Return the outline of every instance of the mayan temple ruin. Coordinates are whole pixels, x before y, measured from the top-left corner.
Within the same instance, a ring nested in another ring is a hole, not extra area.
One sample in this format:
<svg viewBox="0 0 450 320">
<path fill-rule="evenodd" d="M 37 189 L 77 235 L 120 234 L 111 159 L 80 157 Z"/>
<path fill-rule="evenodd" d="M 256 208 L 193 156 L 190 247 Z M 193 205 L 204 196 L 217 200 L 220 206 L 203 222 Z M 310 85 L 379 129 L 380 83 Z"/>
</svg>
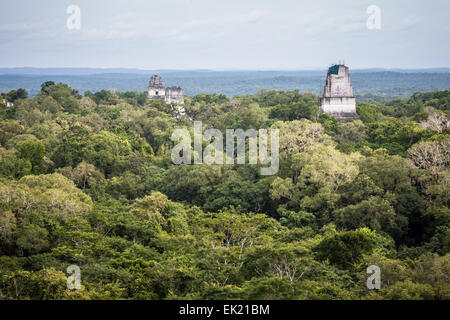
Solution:
<svg viewBox="0 0 450 320">
<path fill-rule="evenodd" d="M 358 118 L 356 111 L 356 102 L 350 81 L 349 68 L 343 64 L 340 64 L 331 66 L 328 70 L 326 81 L 322 97 L 319 98 L 319 108 L 321 112 L 335 117 L 340 120 L 349 120 Z"/>
<path fill-rule="evenodd" d="M 157 99 L 162 100 L 168 104 L 173 103 L 180 104 L 184 104 L 183 91 L 181 87 L 164 87 L 162 78 L 157 75 L 153 75 L 150 79 L 148 89 L 148 99 Z"/>
</svg>

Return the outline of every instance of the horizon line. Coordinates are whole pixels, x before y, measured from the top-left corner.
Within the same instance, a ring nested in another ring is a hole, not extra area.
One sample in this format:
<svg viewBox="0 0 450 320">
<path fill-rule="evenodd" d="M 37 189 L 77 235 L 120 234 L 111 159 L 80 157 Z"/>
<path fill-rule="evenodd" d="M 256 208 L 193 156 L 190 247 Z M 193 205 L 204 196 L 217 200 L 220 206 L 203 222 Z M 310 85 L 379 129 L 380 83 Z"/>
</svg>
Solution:
<svg viewBox="0 0 450 320">
<path fill-rule="evenodd" d="M 301 71 L 321 71 L 326 70 L 334 64 L 328 65 L 330 66 L 318 68 L 313 67 L 297 68 L 272 68 L 262 69 L 251 68 L 247 69 L 243 68 L 193 68 L 189 69 L 179 68 L 159 68 L 149 69 L 129 67 L 34 67 L 30 66 L 10 67 L 0 67 L 0 69 L 7 70 L 12 70 L 29 69 L 40 70 L 44 69 L 51 70 L 60 70 L 64 69 L 69 70 L 78 70 L 82 69 L 93 70 L 102 70 L 106 71 L 111 70 L 136 71 L 145 72 L 151 72 L 155 71 L 166 72 L 187 72 L 191 71 L 214 72 L 231 72 L 235 71 L 248 72 L 259 72 L 282 71 L 286 72 Z M 450 67 L 422 67 L 418 68 L 410 67 L 406 68 L 398 67 L 361 67 L 359 68 L 349 68 L 354 71 L 365 70 L 376 70 L 391 71 L 406 70 L 404 71 L 413 70 L 441 70 L 450 69 Z M 2 75 L 6 75 L 3 72 Z"/>
</svg>

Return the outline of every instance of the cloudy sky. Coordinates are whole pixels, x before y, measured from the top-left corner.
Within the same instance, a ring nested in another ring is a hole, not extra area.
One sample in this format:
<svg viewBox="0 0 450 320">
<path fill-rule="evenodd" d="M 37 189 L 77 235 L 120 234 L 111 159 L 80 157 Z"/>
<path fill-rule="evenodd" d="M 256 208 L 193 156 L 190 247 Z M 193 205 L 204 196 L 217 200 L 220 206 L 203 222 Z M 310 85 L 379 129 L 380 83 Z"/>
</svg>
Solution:
<svg viewBox="0 0 450 320">
<path fill-rule="evenodd" d="M 353 68 L 409 68 L 450 67 L 450 25 L 449 20 L 450 0 L 312 0 L 126 0 L 121 1 L 91 0 L 0 0 L 0 67 L 115 67 L 150 69 L 304 69 L 323 68 L 342 59 Z M 371 4 L 381 8 L 381 29 L 368 29 L 367 22 L 369 15 L 366 11 Z M 66 12 L 70 4 L 80 7 L 80 29 L 69 29 L 66 24 L 71 15 Z"/>
</svg>

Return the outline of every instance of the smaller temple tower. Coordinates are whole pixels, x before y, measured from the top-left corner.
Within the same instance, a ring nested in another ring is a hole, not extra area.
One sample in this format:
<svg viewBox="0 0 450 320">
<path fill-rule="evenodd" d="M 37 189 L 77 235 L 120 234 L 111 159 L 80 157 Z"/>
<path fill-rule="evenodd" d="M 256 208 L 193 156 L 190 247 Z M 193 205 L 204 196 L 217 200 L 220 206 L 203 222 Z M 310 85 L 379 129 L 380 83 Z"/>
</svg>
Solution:
<svg viewBox="0 0 450 320">
<path fill-rule="evenodd" d="M 153 75 L 150 79 L 148 89 L 148 99 L 158 99 L 163 101 L 168 104 L 173 103 L 184 104 L 183 92 L 182 88 L 178 87 L 164 87 L 163 81 L 161 77 L 157 75 Z"/>
<path fill-rule="evenodd" d="M 321 112 L 335 117 L 340 120 L 349 120 L 358 118 L 356 111 L 356 100 L 353 94 L 353 90 L 350 81 L 349 68 L 342 64 L 341 64 L 331 66 L 328 70 L 326 81 L 324 88 L 322 97 L 319 98 L 319 108 Z"/>
</svg>

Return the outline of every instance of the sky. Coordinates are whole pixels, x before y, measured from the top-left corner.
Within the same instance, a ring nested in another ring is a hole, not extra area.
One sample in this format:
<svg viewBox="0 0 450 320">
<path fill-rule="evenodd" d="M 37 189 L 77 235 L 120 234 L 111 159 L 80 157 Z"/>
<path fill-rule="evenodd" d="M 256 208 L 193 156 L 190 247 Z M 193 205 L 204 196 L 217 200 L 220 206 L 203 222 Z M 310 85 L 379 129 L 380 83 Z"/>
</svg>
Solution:
<svg viewBox="0 0 450 320">
<path fill-rule="evenodd" d="M 119 1 L 91 0 L 0 0 L 0 67 L 73 67 L 157 69 L 278 70 L 322 69 L 341 60 L 352 68 L 419 68 L 450 67 L 450 25 L 449 20 L 450 0 L 325 0 L 134 0 Z M 379 19 L 367 12 L 368 7 L 375 5 L 380 9 Z M 80 11 L 79 19 L 67 9 L 74 4 Z M 379 21 L 379 29 L 368 29 L 367 20 L 372 26 Z M 74 28 L 79 20 L 79 28 Z"/>
</svg>

